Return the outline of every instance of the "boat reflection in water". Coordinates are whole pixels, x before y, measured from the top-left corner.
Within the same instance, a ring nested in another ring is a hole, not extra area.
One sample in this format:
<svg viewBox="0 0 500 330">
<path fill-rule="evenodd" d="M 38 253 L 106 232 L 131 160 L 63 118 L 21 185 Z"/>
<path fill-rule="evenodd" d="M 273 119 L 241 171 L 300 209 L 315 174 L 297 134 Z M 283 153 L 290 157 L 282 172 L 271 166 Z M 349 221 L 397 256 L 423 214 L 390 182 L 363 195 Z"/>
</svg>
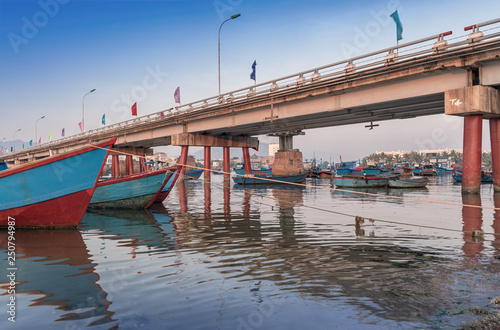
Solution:
<svg viewBox="0 0 500 330">
<path fill-rule="evenodd" d="M 19 252 L 27 255 L 19 260 L 19 287 L 30 300 L 22 310 L 21 326 L 25 328 L 65 327 L 102 329 L 142 327 L 146 328 L 199 329 L 309 328 L 313 324 L 320 328 L 330 328 L 332 324 L 344 328 L 407 328 L 458 327 L 461 322 L 453 322 L 451 313 L 437 318 L 440 310 L 454 311 L 458 300 L 468 307 L 471 302 L 480 306 L 486 305 L 484 299 L 498 290 L 498 263 L 495 258 L 499 253 L 499 238 L 480 240 L 469 235 L 476 230 L 492 231 L 485 227 L 491 213 L 468 207 L 446 209 L 459 231 L 448 232 L 438 229 L 423 229 L 375 220 L 375 224 L 357 222 L 349 213 L 364 215 L 364 211 L 398 212 L 397 219 L 414 224 L 419 218 L 410 216 L 423 208 L 421 203 L 388 204 L 388 196 L 374 196 L 376 203 L 349 193 L 290 186 L 234 186 L 218 182 L 206 183 L 198 180 L 178 183 L 164 203 L 148 211 L 102 211 L 87 213 L 81 223 L 80 231 L 20 232 Z M 493 229 L 500 233 L 500 213 L 494 212 Z M 470 290 L 465 297 L 462 288 L 482 284 L 480 293 Z M 478 205 L 477 196 L 468 196 L 462 203 Z M 433 195 L 433 185 L 423 193 Z M 500 197 L 495 196 L 495 205 L 500 206 Z M 371 226 L 369 235 L 364 234 L 367 225 Z M 400 192 L 404 197 L 412 192 Z M 34 236 L 23 239 L 22 234 Z"/>
<path fill-rule="evenodd" d="M 96 270 L 96 265 L 90 255 L 79 231 L 75 229 L 62 229 L 58 230 L 15 231 L 16 257 L 15 265 L 17 269 L 16 273 L 17 313 L 16 324 L 22 328 L 53 328 L 56 322 L 71 321 L 71 326 L 75 328 L 103 324 L 111 322 L 114 314 L 110 309 L 111 303 L 108 298 L 108 294 L 99 284 L 99 276 Z M 0 231 L 0 249 L 7 249 L 7 231 Z M 50 311 L 50 318 L 46 317 L 47 309 L 43 306 L 54 306 Z M 8 284 L 1 283 L 6 292 L 1 295 L 6 296 Z M 9 328 L 2 325 L 3 330 Z"/>
</svg>

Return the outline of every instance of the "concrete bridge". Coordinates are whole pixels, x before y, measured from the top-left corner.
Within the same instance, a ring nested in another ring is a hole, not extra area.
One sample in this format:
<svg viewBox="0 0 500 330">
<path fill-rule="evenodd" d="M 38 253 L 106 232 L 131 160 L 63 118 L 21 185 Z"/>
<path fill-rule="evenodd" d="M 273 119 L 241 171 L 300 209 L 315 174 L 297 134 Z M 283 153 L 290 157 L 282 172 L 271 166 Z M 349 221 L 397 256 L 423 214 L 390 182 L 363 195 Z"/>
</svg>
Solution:
<svg viewBox="0 0 500 330">
<path fill-rule="evenodd" d="M 205 146 L 205 167 L 209 166 L 210 147 L 224 147 L 225 169 L 229 171 L 229 147 L 244 147 L 245 164 L 249 164 L 248 147 L 258 148 L 256 135 L 273 134 L 280 137 L 280 151 L 276 156 L 275 167 L 278 172 L 282 165 L 303 157 L 293 148 L 292 137 L 306 129 L 407 118 L 445 113 L 451 115 L 464 116 L 464 145 L 463 192 L 479 192 L 482 119 L 490 120 L 493 165 L 495 188 L 500 190 L 500 102 L 498 87 L 500 83 L 500 32 L 483 33 L 482 29 L 491 31 L 500 24 L 500 18 L 464 28 L 470 33 L 466 37 L 447 41 L 450 31 L 415 41 L 255 85 L 170 109 L 108 126 L 1 156 L 0 159 L 12 164 L 19 164 L 76 148 L 91 141 L 95 142 L 117 136 L 116 151 L 142 156 L 151 152 L 151 147 L 167 145 L 182 146 L 181 160 L 187 158 L 187 146 Z M 283 172 L 292 172 L 298 169 L 284 165 Z"/>
</svg>

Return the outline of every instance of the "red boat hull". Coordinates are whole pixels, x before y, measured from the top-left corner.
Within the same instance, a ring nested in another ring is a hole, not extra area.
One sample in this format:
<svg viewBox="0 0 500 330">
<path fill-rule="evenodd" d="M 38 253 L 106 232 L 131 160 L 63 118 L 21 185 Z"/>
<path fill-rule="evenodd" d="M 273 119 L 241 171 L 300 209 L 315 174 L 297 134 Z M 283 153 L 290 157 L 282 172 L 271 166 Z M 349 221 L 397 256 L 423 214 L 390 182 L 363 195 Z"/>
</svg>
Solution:
<svg viewBox="0 0 500 330">
<path fill-rule="evenodd" d="M 42 227 L 46 228 L 57 227 L 76 227 L 84 216 L 86 208 L 90 201 L 94 190 L 93 188 L 39 203 L 34 204 L 27 206 L 0 211 L 0 227 L 7 227 L 8 217 L 16 219 L 15 223 L 15 227 L 34 227 L 38 228 Z"/>
</svg>

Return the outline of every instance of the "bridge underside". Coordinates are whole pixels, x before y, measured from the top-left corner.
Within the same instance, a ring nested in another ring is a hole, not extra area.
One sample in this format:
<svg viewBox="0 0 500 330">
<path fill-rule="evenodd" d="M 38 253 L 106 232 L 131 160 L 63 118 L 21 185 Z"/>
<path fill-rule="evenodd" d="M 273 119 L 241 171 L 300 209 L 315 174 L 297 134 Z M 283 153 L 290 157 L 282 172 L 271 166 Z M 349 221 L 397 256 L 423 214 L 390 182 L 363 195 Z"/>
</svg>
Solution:
<svg viewBox="0 0 500 330">
<path fill-rule="evenodd" d="M 326 111 L 283 119 L 277 118 L 264 122 L 207 130 L 199 133 L 214 135 L 235 134 L 264 135 L 270 132 L 290 131 L 346 125 L 357 124 L 396 119 L 407 119 L 422 116 L 441 114 L 445 114 L 444 93 L 437 93 L 429 95 L 359 106 L 332 111 Z M 272 116 L 276 116 L 279 110 L 274 110 Z M 269 115 L 271 118 L 271 111 Z"/>
</svg>

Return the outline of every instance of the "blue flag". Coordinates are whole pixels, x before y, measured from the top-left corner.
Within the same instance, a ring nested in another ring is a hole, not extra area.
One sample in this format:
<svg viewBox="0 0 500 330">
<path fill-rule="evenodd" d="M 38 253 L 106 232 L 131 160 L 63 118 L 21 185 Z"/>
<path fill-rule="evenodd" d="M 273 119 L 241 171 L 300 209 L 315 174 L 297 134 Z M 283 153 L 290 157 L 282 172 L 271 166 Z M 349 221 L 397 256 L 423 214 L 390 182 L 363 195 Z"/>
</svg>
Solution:
<svg viewBox="0 0 500 330">
<path fill-rule="evenodd" d="M 252 72 L 250 76 L 250 78 L 254 80 L 255 82 L 256 80 L 256 61 L 255 59 L 252 65 Z"/>
<path fill-rule="evenodd" d="M 30 140 L 29 145 L 32 146 L 32 144 L 33 140 Z"/>
<path fill-rule="evenodd" d="M 103 114 L 102 119 L 102 124 L 105 125 L 105 114 Z"/>
<path fill-rule="evenodd" d="M 390 15 L 393 19 L 396 24 L 397 39 L 398 41 L 402 39 L 403 38 L 402 36 L 403 28 L 398 14 L 397 10 Z"/>
</svg>

